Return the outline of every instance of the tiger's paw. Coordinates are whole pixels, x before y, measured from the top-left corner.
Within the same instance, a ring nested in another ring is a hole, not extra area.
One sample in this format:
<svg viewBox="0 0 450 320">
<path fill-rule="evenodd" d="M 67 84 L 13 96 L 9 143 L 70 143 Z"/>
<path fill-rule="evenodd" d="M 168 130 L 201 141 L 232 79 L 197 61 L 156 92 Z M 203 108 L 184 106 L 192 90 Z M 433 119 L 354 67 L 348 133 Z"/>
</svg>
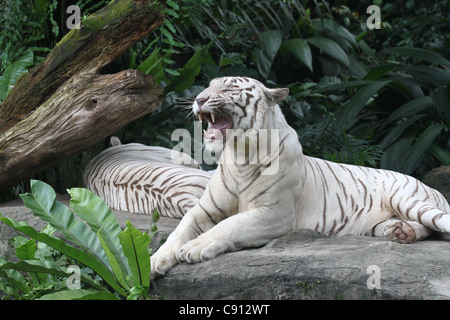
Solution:
<svg viewBox="0 0 450 320">
<path fill-rule="evenodd" d="M 190 241 L 181 247 L 177 255 L 180 261 L 184 261 L 190 263 L 196 263 L 212 259 L 225 251 L 225 247 L 219 241 L 215 240 L 208 239 L 201 236 L 196 239 Z"/>
<path fill-rule="evenodd" d="M 413 227 L 408 222 L 404 221 L 399 221 L 394 223 L 389 227 L 385 230 L 385 237 L 390 240 L 393 241 L 401 243 L 412 243 L 416 241 L 416 233 Z"/>
<path fill-rule="evenodd" d="M 178 261 L 177 261 L 174 249 L 161 247 L 156 253 L 151 256 L 151 271 L 150 278 L 153 279 L 159 275 L 163 276 L 171 269 L 176 265 Z"/>
</svg>

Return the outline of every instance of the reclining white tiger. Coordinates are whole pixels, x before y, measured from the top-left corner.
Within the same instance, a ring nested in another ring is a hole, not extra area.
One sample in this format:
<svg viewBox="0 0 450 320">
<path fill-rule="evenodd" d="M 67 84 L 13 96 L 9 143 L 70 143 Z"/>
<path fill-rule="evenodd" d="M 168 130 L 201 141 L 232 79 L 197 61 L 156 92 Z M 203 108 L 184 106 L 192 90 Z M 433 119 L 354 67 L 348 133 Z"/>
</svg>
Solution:
<svg viewBox="0 0 450 320">
<path fill-rule="evenodd" d="M 175 218 L 180 218 L 197 203 L 210 179 L 212 172 L 202 171 L 200 165 L 184 153 L 172 152 L 172 150 L 160 147 L 148 146 L 136 143 L 122 144 L 118 138 L 113 136 L 110 141 L 111 146 L 92 159 L 84 171 L 84 181 L 85 187 L 92 191 L 104 200 L 111 208 L 134 213 L 151 214 L 154 209 L 158 209 L 160 215 Z M 179 165 L 172 162 L 185 164 Z"/>
<path fill-rule="evenodd" d="M 186 213 L 177 227 L 151 259 L 152 278 L 157 274 L 163 275 L 179 261 L 194 263 L 211 259 L 222 253 L 248 247 L 260 246 L 295 229 L 310 228 L 330 236 L 349 234 L 385 237 L 394 241 L 409 243 L 423 239 L 431 234 L 431 230 L 450 233 L 450 205 L 440 193 L 411 177 L 395 172 L 335 163 L 303 155 L 297 134 L 287 123 L 277 103 L 288 95 L 288 89 L 268 89 L 258 81 L 243 77 L 225 77 L 212 80 L 209 87 L 199 94 L 193 104 L 193 112 L 201 119 L 207 119 L 209 123 L 205 136 L 205 147 L 211 150 L 223 151 L 217 168 L 198 203 Z M 256 151 L 261 129 L 279 129 L 280 148 L 268 156 L 279 158 L 279 170 L 273 175 L 264 175 L 268 162 L 240 164 L 234 162 L 235 145 L 233 137 L 240 141 L 245 138 L 242 131 L 236 135 L 226 129 L 244 129 L 246 137 L 250 139 L 245 151 L 248 155 Z M 220 135 L 227 137 L 225 144 L 220 140 Z"/>
</svg>

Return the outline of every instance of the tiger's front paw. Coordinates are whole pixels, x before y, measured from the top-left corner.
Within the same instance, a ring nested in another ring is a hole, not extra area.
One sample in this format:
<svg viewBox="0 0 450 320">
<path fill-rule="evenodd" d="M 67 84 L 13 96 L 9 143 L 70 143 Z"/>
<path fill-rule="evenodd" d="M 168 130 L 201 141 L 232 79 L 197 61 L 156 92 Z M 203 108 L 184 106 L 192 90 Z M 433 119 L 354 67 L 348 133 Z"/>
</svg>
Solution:
<svg viewBox="0 0 450 320">
<path fill-rule="evenodd" d="M 179 261 L 185 261 L 189 263 L 197 263 L 203 261 L 209 260 L 214 258 L 220 254 L 226 251 L 226 246 L 221 242 L 217 240 L 207 238 L 202 235 L 195 239 L 190 241 L 181 247 L 178 254 Z"/>
<path fill-rule="evenodd" d="M 156 253 L 151 256 L 151 271 L 150 278 L 153 279 L 158 275 L 164 275 L 177 264 L 176 253 L 177 249 L 171 246 L 164 247 L 164 244 Z"/>
</svg>

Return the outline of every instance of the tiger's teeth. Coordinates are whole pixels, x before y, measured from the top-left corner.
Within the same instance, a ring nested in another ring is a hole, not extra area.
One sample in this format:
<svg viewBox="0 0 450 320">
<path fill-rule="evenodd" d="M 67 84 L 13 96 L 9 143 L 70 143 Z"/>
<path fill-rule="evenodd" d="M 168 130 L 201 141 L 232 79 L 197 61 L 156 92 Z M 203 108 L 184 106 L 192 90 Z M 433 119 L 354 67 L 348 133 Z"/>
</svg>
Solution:
<svg viewBox="0 0 450 320">
<path fill-rule="evenodd" d="M 216 121 L 215 120 L 215 116 L 212 112 L 211 114 L 211 118 L 214 125 Z"/>
<path fill-rule="evenodd" d="M 203 123 L 203 118 L 201 113 L 199 113 L 198 117 L 201 123 L 202 121 Z"/>
<path fill-rule="evenodd" d="M 206 136 L 207 135 L 207 131 L 205 130 L 203 130 L 204 135 Z"/>
</svg>

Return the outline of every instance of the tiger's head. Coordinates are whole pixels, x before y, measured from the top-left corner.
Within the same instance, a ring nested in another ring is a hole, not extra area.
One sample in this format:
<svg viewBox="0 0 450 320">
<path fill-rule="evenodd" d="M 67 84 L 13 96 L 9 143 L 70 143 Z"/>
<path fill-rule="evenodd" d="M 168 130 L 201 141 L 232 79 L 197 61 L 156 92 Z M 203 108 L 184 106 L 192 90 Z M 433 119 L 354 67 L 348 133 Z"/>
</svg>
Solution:
<svg viewBox="0 0 450 320">
<path fill-rule="evenodd" d="M 204 133 L 204 140 L 205 148 L 218 154 L 222 152 L 228 129 L 241 129 L 245 131 L 249 130 L 270 129 L 270 123 L 273 117 L 273 107 L 280 101 L 286 98 L 290 90 L 286 88 L 269 89 L 257 80 L 245 77 L 220 77 L 212 80 L 209 86 L 197 96 L 193 104 L 193 113 L 198 117 L 200 121 L 207 120 L 208 126 Z"/>
</svg>

